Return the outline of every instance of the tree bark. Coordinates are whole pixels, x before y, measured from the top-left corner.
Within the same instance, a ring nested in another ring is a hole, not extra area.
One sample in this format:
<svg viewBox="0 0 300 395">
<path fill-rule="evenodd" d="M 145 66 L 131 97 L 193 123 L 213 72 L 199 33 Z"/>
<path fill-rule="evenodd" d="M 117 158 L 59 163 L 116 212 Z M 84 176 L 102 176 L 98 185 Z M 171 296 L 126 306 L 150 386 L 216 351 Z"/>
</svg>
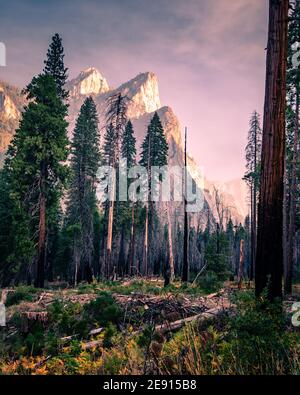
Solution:
<svg viewBox="0 0 300 395">
<path fill-rule="evenodd" d="M 187 202 L 187 127 L 185 130 L 185 158 L 184 163 L 185 161 L 184 178 L 184 246 L 183 257 L 182 278 L 182 282 L 188 282 L 189 280 L 189 270 L 188 249 L 188 223 Z"/>
<path fill-rule="evenodd" d="M 138 271 L 138 268 L 135 268 L 134 260 L 135 254 L 135 206 L 133 202 L 132 206 L 132 210 L 131 227 L 130 242 L 129 261 L 129 274 L 130 276 L 134 274 L 134 268 L 137 275 Z"/>
<path fill-rule="evenodd" d="M 108 279 L 112 272 L 112 249 L 113 227 L 114 208 L 115 198 L 115 189 L 116 185 L 115 168 L 113 168 L 112 177 L 111 184 L 112 182 L 111 189 L 109 199 L 110 199 L 109 204 L 108 222 L 107 237 L 106 253 L 105 260 L 105 274 Z"/>
<path fill-rule="evenodd" d="M 148 253 L 149 235 L 149 202 L 147 199 L 146 203 L 146 207 L 145 205 L 146 210 L 145 229 L 144 241 L 143 260 L 143 273 L 146 277 L 147 276 L 148 270 Z"/>
<path fill-rule="evenodd" d="M 168 228 L 168 236 L 169 256 L 169 283 L 173 283 L 175 278 L 174 260 L 173 249 L 172 230 L 172 225 L 170 215 L 170 207 L 168 202 L 167 204 L 167 208 Z"/>
<path fill-rule="evenodd" d="M 255 274 L 256 284 L 256 295 L 259 296 L 267 286 L 268 288 L 268 296 L 271 301 L 277 297 L 282 297 L 283 253 L 283 193 L 285 150 L 285 122 L 286 100 L 286 81 L 287 47 L 288 16 L 289 0 L 270 0 L 269 7 L 269 28 L 266 75 L 266 85 L 262 150 L 262 166 L 258 215 L 257 253 Z"/>
<path fill-rule="evenodd" d="M 43 288 L 44 286 L 45 259 L 46 255 L 46 200 L 45 193 L 43 189 L 43 182 L 41 182 L 41 187 L 39 199 L 39 232 L 38 249 L 37 268 L 35 286 L 38 288 Z"/>
<path fill-rule="evenodd" d="M 245 245 L 243 238 L 240 242 L 240 253 L 239 264 L 238 281 L 238 288 L 241 289 L 242 287 L 243 280 L 244 274 L 244 243 Z"/>
</svg>

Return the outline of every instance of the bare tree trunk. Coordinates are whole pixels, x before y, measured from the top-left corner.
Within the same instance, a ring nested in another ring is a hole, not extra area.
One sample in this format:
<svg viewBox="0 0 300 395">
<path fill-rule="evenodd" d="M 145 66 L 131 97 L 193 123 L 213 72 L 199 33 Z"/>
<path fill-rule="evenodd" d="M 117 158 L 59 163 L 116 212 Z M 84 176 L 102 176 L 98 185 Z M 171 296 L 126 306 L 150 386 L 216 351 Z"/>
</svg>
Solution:
<svg viewBox="0 0 300 395">
<path fill-rule="evenodd" d="M 146 210 L 145 229 L 144 242 L 143 261 L 143 273 L 146 277 L 147 276 L 148 270 L 148 254 L 149 236 L 149 202 L 147 199 L 146 203 L 146 207 L 145 205 Z"/>
<path fill-rule="evenodd" d="M 105 266 L 105 274 L 108 279 L 112 272 L 112 250 L 113 228 L 114 207 L 115 199 L 115 191 L 116 183 L 115 172 L 113 169 L 112 176 L 112 182 L 110 194 L 109 199 L 110 199 L 109 204 L 108 222 L 107 237 L 106 253 Z"/>
<path fill-rule="evenodd" d="M 241 289 L 242 287 L 243 280 L 244 274 L 244 260 L 245 256 L 244 251 L 244 244 L 245 244 L 243 239 L 241 240 L 240 241 L 240 251 L 239 264 L 238 281 L 238 288 Z"/>
<path fill-rule="evenodd" d="M 78 253 L 78 249 L 76 245 L 76 241 L 74 237 L 73 244 L 73 257 L 75 265 L 74 282 L 75 287 L 77 286 L 78 282 L 78 271 L 80 263 L 80 254 Z"/>
<path fill-rule="evenodd" d="M 135 206 L 133 202 L 132 209 L 131 228 L 130 242 L 129 261 L 129 275 L 133 275 L 134 273 L 135 263 L 134 265 L 135 249 Z M 137 267 L 136 273 L 138 273 L 138 269 Z"/>
<path fill-rule="evenodd" d="M 118 269 L 118 276 L 123 277 L 124 277 L 125 274 L 127 274 L 125 251 L 125 226 L 123 223 L 121 231 L 120 250 L 119 250 Z"/>
<path fill-rule="evenodd" d="M 170 207 L 168 202 L 167 204 L 167 208 L 168 226 L 168 235 L 169 255 L 169 283 L 173 283 L 175 278 L 174 260 L 173 249 L 172 230 L 172 225 L 170 215 Z"/>
<path fill-rule="evenodd" d="M 43 288 L 44 286 L 45 259 L 46 255 L 46 201 L 45 194 L 43 188 L 43 181 L 41 181 L 41 187 L 39 199 L 39 233 L 38 248 L 37 267 L 35 287 L 39 288 Z"/>
<path fill-rule="evenodd" d="M 182 278 L 182 282 L 188 282 L 189 280 L 189 270 L 188 249 L 188 223 L 187 202 L 187 127 L 185 130 L 185 159 L 184 180 L 184 246 L 183 257 Z"/>
<path fill-rule="evenodd" d="M 285 272 L 285 294 L 292 294 L 293 267 L 294 259 L 294 249 L 295 229 L 296 209 L 297 187 L 297 176 L 298 154 L 299 130 L 299 95 L 297 90 L 296 97 L 296 102 L 295 123 L 294 132 L 293 153 L 291 175 L 290 203 L 288 234 L 287 247 L 286 265 Z"/>
<path fill-rule="evenodd" d="M 252 182 L 250 187 L 251 201 L 251 255 L 250 274 L 250 281 L 253 281 L 254 275 L 255 260 L 254 249 L 255 238 L 254 225 L 254 201 L 253 197 L 254 195 L 253 193 L 254 187 Z"/>
<path fill-rule="evenodd" d="M 269 30 L 266 75 L 266 86 L 262 151 L 262 165 L 258 219 L 257 255 L 256 262 L 256 295 L 259 296 L 268 285 L 269 296 L 271 301 L 277 297 L 282 297 L 283 253 L 282 239 L 283 231 L 283 193 L 285 149 L 285 126 L 287 45 L 288 18 L 289 0 L 270 0 L 269 11 Z"/>
<path fill-rule="evenodd" d="M 255 122 L 256 126 L 255 128 L 254 151 L 254 170 L 255 174 L 253 186 L 253 201 L 252 222 L 252 235 L 253 233 L 252 240 L 252 274 L 250 279 L 251 281 L 254 279 L 255 267 L 256 252 L 257 234 L 257 180 L 256 174 L 257 168 L 257 159 L 258 151 L 257 153 L 258 126 L 259 128 L 258 122 Z"/>
<path fill-rule="evenodd" d="M 150 159 L 151 151 L 151 134 L 149 134 L 148 149 L 147 168 L 148 182 L 147 180 L 148 195 L 146 203 L 146 210 L 145 231 L 144 242 L 143 261 L 143 273 L 146 277 L 148 273 L 149 248 L 149 202 L 151 199 L 151 163 Z"/>
<path fill-rule="evenodd" d="M 284 174 L 285 172 L 284 183 L 284 190 L 283 211 L 283 258 L 284 274 L 286 277 L 287 259 L 287 250 L 288 230 L 288 202 L 287 185 L 286 160 L 285 162 L 285 167 Z"/>
</svg>

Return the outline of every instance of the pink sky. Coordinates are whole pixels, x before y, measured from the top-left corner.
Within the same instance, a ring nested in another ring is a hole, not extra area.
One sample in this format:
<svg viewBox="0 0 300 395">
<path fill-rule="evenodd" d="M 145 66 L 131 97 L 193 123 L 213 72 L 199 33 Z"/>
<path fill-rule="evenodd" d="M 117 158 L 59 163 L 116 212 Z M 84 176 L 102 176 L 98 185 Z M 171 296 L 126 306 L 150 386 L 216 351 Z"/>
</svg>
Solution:
<svg viewBox="0 0 300 395">
<path fill-rule="evenodd" d="M 84 2 L 67 0 L 47 2 L 39 2 L 35 0 L 12 0 L 1 8 L 0 23 L 2 28 L 0 39 L 7 47 L 7 67 L 0 70 L 0 78 L 14 84 L 24 86 L 34 74 L 40 72 L 50 37 L 56 31 L 63 36 L 66 53 L 66 63 L 70 70 L 70 77 L 74 77 L 83 69 L 90 66 L 97 67 L 114 87 L 142 72 L 153 71 L 158 75 L 162 104 L 173 108 L 182 125 L 189 127 L 189 152 L 204 169 L 209 179 L 224 181 L 242 177 L 244 172 L 244 148 L 246 144 L 249 117 L 255 108 L 262 113 L 264 89 L 265 65 L 265 50 L 267 39 L 267 0 L 146 0 L 88 0 Z"/>
</svg>

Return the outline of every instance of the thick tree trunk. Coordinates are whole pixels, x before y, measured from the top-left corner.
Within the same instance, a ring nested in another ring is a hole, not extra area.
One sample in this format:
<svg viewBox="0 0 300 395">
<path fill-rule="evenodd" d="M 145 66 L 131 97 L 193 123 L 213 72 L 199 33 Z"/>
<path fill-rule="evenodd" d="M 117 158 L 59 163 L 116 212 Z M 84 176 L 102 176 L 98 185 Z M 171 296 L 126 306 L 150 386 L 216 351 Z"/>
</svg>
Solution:
<svg viewBox="0 0 300 395">
<path fill-rule="evenodd" d="M 285 294 L 292 294 L 293 267 L 294 259 L 294 251 L 295 229 L 296 209 L 297 187 L 297 177 L 298 157 L 299 129 L 299 95 L 297 91 L 296 96 L 296 104 L 295 121 L 294 134 L 293 153 L 291 175 L 290 202 L 289 218 L 288 235 L 286 256 L 285 279 Z"/>
<path fill-rule="evenodd" d="M 286 88 L 287 40 L 289 0 L 270 0 L 268 49 L 267 54 L 266 86 L 262 151 L 262 164 L 258 218 L 257 254 L 255 275 L 256 283 L 256 295 L 259 296 L 267 286 L 270 300 L 282 296 L 283 256 L 283 192 L 285 149 L 285 122 Z"/>
<path fill-rule="evenodd" d="M 42 185 L 39 198 L 39 230 L 38 251 L 37 264 L 36 277 L 35 286 L 38 288 L 44 288 L 45 259 L 46 255 L 46 199 L 45 194 L 43 189 L 43 185 Z"/>
</svg>

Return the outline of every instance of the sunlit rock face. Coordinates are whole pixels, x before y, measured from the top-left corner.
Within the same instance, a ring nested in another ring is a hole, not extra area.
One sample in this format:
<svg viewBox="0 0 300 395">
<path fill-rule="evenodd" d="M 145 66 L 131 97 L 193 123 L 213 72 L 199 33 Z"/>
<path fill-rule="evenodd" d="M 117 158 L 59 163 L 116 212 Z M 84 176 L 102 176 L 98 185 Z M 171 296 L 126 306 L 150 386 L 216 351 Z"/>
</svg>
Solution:
<svg viewBox="0 0 300 395">
<path fill-rule="evenodd" d="M 141 145 L 145 136 L 149 123 L 155 112 L 159 115 L 165 132 L 169 147 L 169 165 L 183 167 L 184 161 L 182 134 L 182 127 L 176 115 L 170 106 L 162 106 L 159 93 L 159 86 L 157 76 L 152 72 L 140 73 L 134 78 L 115 88 L 111 88 L 105 77 L 96 69 L 92 67 L 81 72 L 78 76 L 67 83 L 67 88 L 70 92 L 68 112 L 69 129 L 68 134 L 71 139 L 80 108 L 86 97 L 92 96 L 97 106 L 101 133 L 103 141 L 107 97 L 119 93 L 129 98 L 128 115 L 133 124 L 137 141 L 137 152 L 139 157 Z M 241 223 L 249 211 L 246 205 L 246 193 L 245 186 L 242 181 L 236 180 L 230 183 L 214 183 L 205 179 L 200 168 L 193 158 L 188 157 L 188 164 L 189 171 L 199 188 L 204 189 L 205 204 L 203 210 L 209 211 L 216 218 L 216 211 L 214 199 L 214 188 L 219 189 L 224 201 L 224 205 L 229 208 L 227 215 L 231 216 L 234 223 Z M 11 140 L 15 130 L 17 128 L 22 108 L 25 102 L 19 90 L 8 85 L 0 82 L 0 162 Z M 191 226 L 198 227 L 200 222 L 203 228 L 206 224 L 206 216 L 202 212 L 191 217 Z M 173 213 L 183 205 L 173 204 Z"/>
<path fill-rule="evenodd" d="M 21 113 L 23 107 L 25 103 L 25 101 L 19 89 L 12 86 L 4 82 L 0 82 L 0 166 L 2 165 L 4 157 L 6 150 L 12 139 L 16 129 L 18 126 Z"/>
<path fill-rule="evenodd" d="M 9 95 L 5 93 L 3 87 L 0 86 L 0 110 L 1 118 L 4 120 L 15 120 L 19 118 L 19 112 Z"/>
<path fill-rule="evenodd" d="M 70 97 L 75 97 L 79 95 L 92 95 L 90 94 L 96 95 L 104 93 L 109 91 L 109 86 L 106 80 L 99 71 L 95 68 L 88 68 L 80 73 L 78 77 L 68 83 L 67 88 L 70 92 Z"/>
<path fill-rule="evenodd" d="M 157 78 L 155 74 L 151 72 L 148 72 L 140 74 L 133 79 L 120 86 L 117 90 L 122 92 L 122 94 L 127 96 L 132 100 L 129 102 L 128 113 L 129 118 L 138 118 L 146 113 L 151 113 L 160 109 L 161 105 L 159 94 L 158 82 Z"/>
</svg>

